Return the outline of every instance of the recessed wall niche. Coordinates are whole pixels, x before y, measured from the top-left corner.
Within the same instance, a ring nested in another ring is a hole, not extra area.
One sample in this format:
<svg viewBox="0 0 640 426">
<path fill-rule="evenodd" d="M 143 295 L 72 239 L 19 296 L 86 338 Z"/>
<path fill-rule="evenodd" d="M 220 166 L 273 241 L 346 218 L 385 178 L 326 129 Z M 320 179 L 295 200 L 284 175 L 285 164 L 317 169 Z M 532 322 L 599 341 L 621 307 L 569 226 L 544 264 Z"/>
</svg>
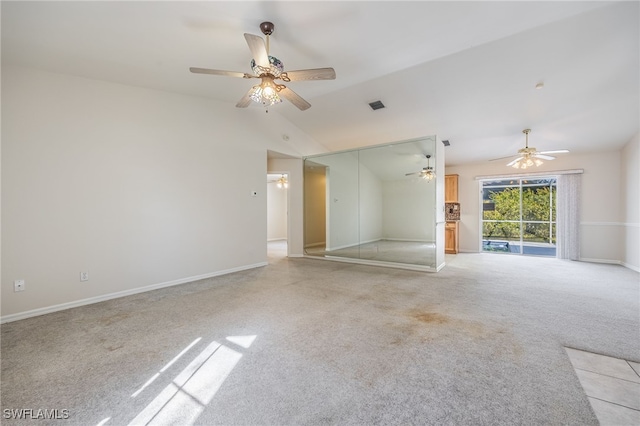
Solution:
<svg viewBox="0 0 640 426">
<path fill-rule="evenodd" d="M 325 259 L 429 271 L 438 271 L 444 264 L 444 148 L 435 135 L 414 140 L 304 157 L 304 233 L 305 255 Z M 420 173 L 431 166 L 436 176 L 431 180 L 423 179 Z"/>
</svg>

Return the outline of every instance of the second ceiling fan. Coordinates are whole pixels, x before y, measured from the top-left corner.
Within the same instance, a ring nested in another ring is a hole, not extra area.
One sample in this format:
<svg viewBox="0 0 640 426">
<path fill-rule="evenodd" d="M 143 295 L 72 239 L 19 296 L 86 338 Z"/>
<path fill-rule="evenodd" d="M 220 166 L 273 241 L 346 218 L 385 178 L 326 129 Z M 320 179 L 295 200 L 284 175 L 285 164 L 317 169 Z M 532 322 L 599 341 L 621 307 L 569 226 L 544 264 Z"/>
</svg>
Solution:
<svg viewBox="0 0 640 426">
<path fill-rule="evenodd" d="M 332 80 L 337 77 L 333 68 L 322 68 L 285 71 L 283 63 L 277 58 L 269 55 L 269 36 L 274 32 L 274 24 L 270 22 L 264 22 L 260 24 L 261 31 L 266 37 L 266 43 L 261 37 L 246 33 L 244 35 L 252 55 L 251 67 L 253 74 L 212 69 L 191 67 L 190 71 L 194 73 L 218 75 L 249 79 L 254 78 L 261 78 L 261 83 L 254 86 L 237 102 L 236 107 L 245 108 L 253 101 L 267 107 L 282 102 L 281 97 L 289 101 L 302 111 L 308 109 L 311 105 L 291 89 L 283 84 L 277 83 L 276 79 L 285 82 L 311 80 Z"/>
<path fill-rule="evenodd" d="M 430 160 L 431 156 L 430 154 L 426 154 L 425 156 L 427 160 L 427 166 L 422 169 L 422 170 L 418 172 L 406 173 L 405 176 L 416 175 L 417 175 L 421 178 L 426 180 L 429 181 L 433 180 L 435 177 L 435 173 L 432 166 L 430 166 Z"/>
<path fill-rule="evenodd" d="M 533 147 L 529 147 L 528 142 L 528 136 L 532 129 L 524 129 L 523 132 L 526 138 L 525 147 L 518 150 L 516 158 L 507 164 L 508 167 L 512 167 L 518 169 L 525 169 L 529 167 L 535 166 L 537 167 L 543 164 L 543 160 L 553 160 L 556 158 L 548 154 L 568 153 L 569 151 L 565 149 L 548 151 L 538 151 Z M 494 161 L 512 157 L 515 155 L 510 156 L 497 158 L 489 161 Z"/>
</svg>

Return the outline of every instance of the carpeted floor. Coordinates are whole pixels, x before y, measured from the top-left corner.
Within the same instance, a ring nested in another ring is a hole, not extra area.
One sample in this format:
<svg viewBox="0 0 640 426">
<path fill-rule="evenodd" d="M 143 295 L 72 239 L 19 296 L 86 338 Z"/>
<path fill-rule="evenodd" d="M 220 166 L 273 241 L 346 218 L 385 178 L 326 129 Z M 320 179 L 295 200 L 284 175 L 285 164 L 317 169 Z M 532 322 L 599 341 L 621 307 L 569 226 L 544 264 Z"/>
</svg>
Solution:
<svg viewBox="0 0 640 426">
<path fill-rule="evenodd" d="M 545 258 L 483 254 L 447 255 L 448 266 L 436 274 L 309 259 L 286 259 L 276 243 L 266 267 L 164 289 L 2 325 L 1 392 L 2 424 L 126 425 L 131 424 L 277 424 L 598 425 L 564 346 L 640 362 L 640 298 L 638 273 L 619 266 L 582 263 Z M 65 409 L 70 419 L 55 421 L 15 421 L 6 418 L 7 409 Z"/>
</svg>

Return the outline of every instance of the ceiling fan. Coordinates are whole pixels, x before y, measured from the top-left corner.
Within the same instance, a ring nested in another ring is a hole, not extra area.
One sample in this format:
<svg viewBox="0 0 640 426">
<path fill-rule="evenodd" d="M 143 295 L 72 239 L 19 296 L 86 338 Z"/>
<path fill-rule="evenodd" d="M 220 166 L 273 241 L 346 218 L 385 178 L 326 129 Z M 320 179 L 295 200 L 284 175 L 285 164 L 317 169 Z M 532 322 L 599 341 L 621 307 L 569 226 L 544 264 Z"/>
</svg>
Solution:
<svg viewBox="0 0 640 426">
<path fill-rule="evenodd" d="M 282 174 L 280 178 L 276 179 L 269 180 L 268 183 L 276 183 L 277 187 L 280 189 L 284 188 L 284 189 L 288 188 L 289 185 L 287 177 L 285 174 Z"/>
<path fill-rule="evenodd" d="M 528 136 L 532 129 L 524 129 L 523 132 L 526 138 L 525 147 L 518 150 L 517 154 L 515 154 L 516 158 L 507 164 L 508 167 L 512 167 L 518 169 L 525 169 L 534 165 L 537 167 L 543 164 L 543 160 L 553 160 L 556 158 L 547 154 L 551 154 L 568 153 L 569 151 L 565 149 L 549 151 L 537 151 L 536 148 L 528 146 Z M 515 156 L 510 154 L 510 156 L 502 157 L 490 160 L 490 161 L 494 161 L 512 157 Z"/>
<path fill-rule="evenodd" d="M 259 27 L 266 38 L 266 43 L 261 37 L 246 33 L 244 35 L 252 55 L 251 66 L 253 74 L 238 72 L 193 67 L 189 68 L 192 73 L 219 75 L 248 79 L 253 78 L 261 78 L 261 83 L 254 86 L 237 102 L 236 107 L 245 108 L 253 101 L 267 107 L 282 102 L 281 97 L 286 99 L 302 111 L 308 109 L 311 105 L 305 100 L 292 90 L 283 84 L 276 83 L 276 79 L 285 82 L 311 80 L 332 80 L 337 77 L 333 68 L 324 68 L 284 71 L 284 65 L 278 58 L 269 55 L 269 36 L 274 32 L 274 24 L 270 22 L 262 22 Z"/>
<path fill-rule="evenodd" d="M 424 156 L 427 158 L 427 163 L 428 161 L 427 167 L 424 167 L 421 171 L 417 172 L 414 172 L 405 174 L 405 176 L 415 175 L 419 175 L 419 177 L 424 179 L 430 181 L 435 178 L 435 174 L 433 170 L 433 167 L 430 166 L 430 160 L 431 156 L 432 155 L 428 154 Z"/>
</svg>

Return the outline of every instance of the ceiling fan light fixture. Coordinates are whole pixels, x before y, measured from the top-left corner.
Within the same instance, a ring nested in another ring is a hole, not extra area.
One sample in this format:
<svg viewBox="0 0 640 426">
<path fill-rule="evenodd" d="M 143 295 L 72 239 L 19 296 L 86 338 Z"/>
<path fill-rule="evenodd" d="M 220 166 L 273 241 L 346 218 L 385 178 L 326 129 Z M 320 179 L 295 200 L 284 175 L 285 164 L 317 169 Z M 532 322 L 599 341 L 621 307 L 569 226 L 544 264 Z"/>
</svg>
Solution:
<svg viewBox="0 0 640 426">
<path fill-rule="evenodd" d="M 263 76 L 261 84 L 254 86 L 251 90 L 250 96 L 251 100 L 264 106 L 271 106 L 276 104 L 282 102 L 282 100 L 278 94 L 279 90 L 277 85 L 273 82 L 273 78 L 267 76 Z"/>
<path fill-rule="evenodd" d="M 428 181 L 430 181 L 434 179 L 435 178 L 435 174 L 430 166 L 429 168 L 428 166 L 427 170 L 423 170 L 420 174 L 420 177 Z"/>
<path fill-rule="evenodd" d="M 283 63 L 277 58 L 269 55 L 270 36 L 274 30 L 274 26 L 272 22 L 265 21 L 260 24 L 260 28 L 266 39 L 247 33 L 243 34 L 253 58 L 250 63 L 253 74 L 231 71 L 194 67 L 189 68 L 191 73 L 216 75 L 247 79 L 260 78 L 263 82 L 250 88 L 235 105 L 239 108 L 247 108 L 253 101 L 266 107 L 268 113 L 268 107 L 282 102 L 281 96 L 302 111 L 312 107 L 309 103 L 288 87 L 283 84 L 274 83 L 274 80 L 281 80 L 287 83 L 293 81 L 326 80 L 332 80 L 336 78 L 335 70 L 331 67 L 295 70 L 285 72 Z"/>
<path fill-rule="evenodd" d="M 548 152 L 538 152 L 534 147 L 529 147 L 528 140 L 528 136 L 532 129 L 524 129 L 523 132 L 525 135 L 525 148 L 519 149 L 518 152 L 519 158 L 506 165 L 512 167 L 516 169 L 526 169 L 533 166 L 538 167 L 545 163 L 540 159 L 541 154 L 544 154 Z M 543 158 L 548 159 L 553 159 L 556 157 L 550 157 L 542 155 Z"/>
<path fill-rule="evenodd" d="M 537 151 L 537 149 L 529 146 L 528 136 L 532 129 L 525 129 L 522 131 L 525 135 L 525 147 L 518 150 L 516 156 L 517 158 L 506 164 L 507 167 L 512 167 L 516 169 L 524 169 L 535 166 L 538 167 L 545 163 L 543 160 L 553 160 L 557 158 L 548 154 L 568 153 L 569 151 L 565 149 L 546 151 Z M 512 155 L 491 160 L 489 161 L 499 160 L 512 157 Z"/>
<path fill-rule="evenodd" d="M 541 159 L 533 157 L 530 155 L 526 155 L 525 157 L 519 160 L 514 162 L 512 165 L 513 168 L 518 169 L 526 169 L 534 166 L 538 167 L 545 163 L 541 160 Z"/>
<path fill-rule="evenodd" d="M 428 162 L 426 167 L 424 167 L 421 171 L 417 172 L 414 172 L 405 174 L 405 176 L 409 176 L 416 175 L 420 178 L 421 178 L 427 181 L 431 181 L 431 180 L 435 179 L 436 175 L 433 169 L 434 168 L 430 166 L 430 161 L 431 155 L 427 153 L 426 157 Z"/>
<path fill-rule="evenodd" d="M 284 174 L 277 180 L 277 187 L 281 189 L 287 189 L 288 187 L 288 181 Z"/>
<path fill-rule="evenodd" d="M 426 168 L 421 172 L 420 176 L 424 179 L 428 181 L 432 180 L 436 177 L 435 173 L 430 165 L 430 159 L 431 155 L 426 155 L 426 156 L 428 163 Z"/>
</svg>

